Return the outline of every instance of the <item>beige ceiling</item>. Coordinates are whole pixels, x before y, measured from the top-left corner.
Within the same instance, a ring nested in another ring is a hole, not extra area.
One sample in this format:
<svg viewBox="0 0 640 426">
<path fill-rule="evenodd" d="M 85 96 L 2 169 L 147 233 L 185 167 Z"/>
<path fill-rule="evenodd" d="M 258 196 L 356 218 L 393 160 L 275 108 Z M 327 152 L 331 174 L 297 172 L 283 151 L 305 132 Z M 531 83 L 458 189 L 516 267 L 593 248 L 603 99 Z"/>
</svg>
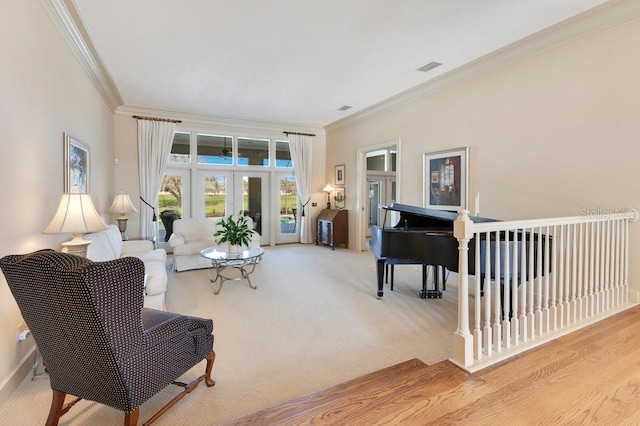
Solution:
<svg viewBox="0 0 640 426">
<path fill-rule="evenodd" d="M 90 39 L 126 106 L 312 126 L 323 126 L 371 106 L 498 49 L 605 2 L 604 0 L 218 0 L 71 0 Z M 444 64 L 426 73 L 416 70 L 433 61 Z M 353 106 L 348 111 L 338 111 L 344 105 Z"/>
</svg>

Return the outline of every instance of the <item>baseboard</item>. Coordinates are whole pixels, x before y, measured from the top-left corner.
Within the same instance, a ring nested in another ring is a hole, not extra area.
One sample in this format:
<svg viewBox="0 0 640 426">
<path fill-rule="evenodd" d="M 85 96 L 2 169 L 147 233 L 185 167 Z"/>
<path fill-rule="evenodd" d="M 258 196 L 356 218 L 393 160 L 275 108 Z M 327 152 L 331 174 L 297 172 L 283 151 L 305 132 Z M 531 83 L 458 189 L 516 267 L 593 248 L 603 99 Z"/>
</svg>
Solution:
<svg viewBox="0 0 640 426">
<path fill-rule="evenodd" d="M 9 375 L 7 379 L 0 384 L 0 406 L 4 405 L 11 397 L 15 391 L 28 375 L 30 375 L 33 371 L 34 362 L 36 354 L 36 347 L 34 346 L 23 358 Z"/>
</svg>

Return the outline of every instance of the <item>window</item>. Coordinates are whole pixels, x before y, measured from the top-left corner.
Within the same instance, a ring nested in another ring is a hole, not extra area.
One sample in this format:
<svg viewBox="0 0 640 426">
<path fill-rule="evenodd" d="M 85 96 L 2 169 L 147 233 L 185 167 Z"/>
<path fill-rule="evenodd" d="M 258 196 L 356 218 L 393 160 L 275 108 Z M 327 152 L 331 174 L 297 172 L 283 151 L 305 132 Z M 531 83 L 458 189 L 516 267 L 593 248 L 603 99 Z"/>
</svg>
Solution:
<svg viewBox="0 0 640 426">
<path fill-rule="evenodd" d="M 238 138 L 238 165 L 244 165 L 269 167 L 269 139 L 260 139 Z"/>
<path fill-rule="evenodd" d="M 367 162 L 367 171 L 387 171 L 396 172 L 396 161 L 397 151 L 394 149 L 383 149 L 375 151 L 369 152 L 368 151 L 366 160 Z"/>
<path fill-rule="evenodd" d="M 190 133 L 182 132 L 174 132 L 174 138 L 171 150 L 169 157 L 169 163 L 179 163 L 186 164 L 190 163 Z"/>
<path fill-rule="evenodd" d="M 233 165 L 233 137 L 227 136 L 201 134 L 197 134 L 197 152 L 198 164 Z"/>
<path fill-rule="evenodd" d="M 276 167 L 291 168 L 293 167 L 293 163 L 291 159 L 290 147 L 288 141 L 276 141 Z"/>
</svg>

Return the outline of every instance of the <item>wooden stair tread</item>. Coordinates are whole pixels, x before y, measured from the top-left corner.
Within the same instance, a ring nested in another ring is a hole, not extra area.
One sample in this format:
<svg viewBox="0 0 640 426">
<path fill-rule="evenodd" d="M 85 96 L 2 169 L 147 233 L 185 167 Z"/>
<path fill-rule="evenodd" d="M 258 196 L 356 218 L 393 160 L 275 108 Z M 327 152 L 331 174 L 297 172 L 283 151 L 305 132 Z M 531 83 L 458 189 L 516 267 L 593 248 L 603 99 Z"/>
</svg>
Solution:
<svg viewBox="0 0 640 426">
<path fill-rule="evenodd" d="M 408 361 L 365 375 L 341 384 L 297 398 L 291 401 L 260 411 L 249 416 L 239 418 L 229 423 L 233 425 L 254 424 L 288 424 L 284 421 L 295 419 L 292 424 L 310 419 L 325 412 L 340 410 L 343 406 L 357 402 L 358 406 L 364 404 L 368 401 L 373 401 L 377 404 L 381 403 L 381 398 L 389 398 L 391 394 L 405 394 L 410 387 L 406 384 L 412 383 L 416 386 L 424 386 L 430 382 L 434 385 L 440 382 L 446 382 L 451 375 L 450 370 L 466 374 L 448 362 L 439 363 L 431 367 L 416 359 Z"/>
<path fill-rule="evenodd" d="M 460 424 L 491 425 L 500 423 L 545 424 L 638 424 L 640 420 L 640 374 L 637 369 L 640 352 L 640 306 L 636 306 L 496 365 L 470 375 L 447 361 L 429 366 L 414 359 L 350 381 L 238 419 L 230 424 L 290 425 L 313 424 L 364 425 L 391 424 L 414 425 L 455 425 Z"/>
</svg>

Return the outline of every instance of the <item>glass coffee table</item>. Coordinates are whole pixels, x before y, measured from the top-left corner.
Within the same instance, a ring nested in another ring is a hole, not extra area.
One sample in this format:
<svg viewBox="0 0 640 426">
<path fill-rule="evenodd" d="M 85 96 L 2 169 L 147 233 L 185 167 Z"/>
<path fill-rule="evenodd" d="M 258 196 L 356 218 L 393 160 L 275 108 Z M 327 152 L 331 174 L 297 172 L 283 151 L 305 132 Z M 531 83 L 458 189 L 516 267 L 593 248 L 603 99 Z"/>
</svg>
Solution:
<svg viewBox="0 0 640 426">
<path fill-rule="evenodd" d="M 215 275 L 211 280 L 212 284 L 219 280 L 219 284 L 214 293 L 216 295 L 221 291 L 224 281 L 231 280 L 246 280 L 252 289 L 258 288 L 252 284 L 249 276 L 254 270 L 256 265 L 260 260 L 264 253 L 263 249 L 259 247 L 245 248 L 239 251 L 230 252 L 224 247 L 211 247 L 201 251 L 200 255 L 210 260 L 215 271 Z"/>
</svg>

